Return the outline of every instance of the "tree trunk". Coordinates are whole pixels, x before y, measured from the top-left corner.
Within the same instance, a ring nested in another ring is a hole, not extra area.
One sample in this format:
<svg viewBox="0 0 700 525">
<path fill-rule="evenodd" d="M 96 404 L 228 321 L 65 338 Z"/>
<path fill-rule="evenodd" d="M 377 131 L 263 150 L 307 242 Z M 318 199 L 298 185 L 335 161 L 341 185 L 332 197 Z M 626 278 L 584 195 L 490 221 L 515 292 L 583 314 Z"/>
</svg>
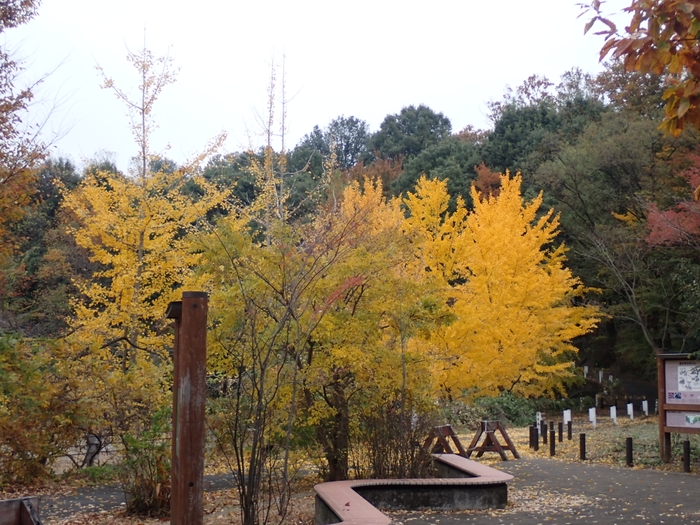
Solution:
<svg viewBox="0 0 700 525">
<path fill-rule="evenodd" d="M 325 439 L 321 441 L 324 445 L 324 449 L 329 468 L 329 481 L 339 481 L 348 479 L 349 469 L 349 405 L 341 382 L 336 382 L 332 387 L 331 399 L 336 412 L 334 417 L 329 421 L 330 425 L 319 425 L 318 430 L 325 434 Z"/>
</svg>

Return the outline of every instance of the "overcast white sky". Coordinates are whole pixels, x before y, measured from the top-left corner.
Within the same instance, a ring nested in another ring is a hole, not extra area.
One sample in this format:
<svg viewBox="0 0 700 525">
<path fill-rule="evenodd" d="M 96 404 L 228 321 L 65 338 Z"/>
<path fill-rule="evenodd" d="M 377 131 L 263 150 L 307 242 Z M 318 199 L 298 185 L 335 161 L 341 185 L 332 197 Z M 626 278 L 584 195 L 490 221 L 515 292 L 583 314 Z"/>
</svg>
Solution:
<svg viewBox="0 0 700 525">
<path fill-rule="evenodd" d="M 470 124 L 482 129 L 488 127 L 486 102 L 500 99 L 506 86 L 516 87 L 532 74 L 544 75 L 554 81 L 573 66 L 592 73 L 599 71 L 598 54 L 603 38 L 582 33 L 585 19 L 579 19 L 578 0 L 434 0 L 430 2 L 273 0 L 241 1 L 211 0 L 188 1 L 174 0 L 43 0 L 38 16 L 26 26 L 7 32 L 5 41 L 26 59 L 28 80 L 52 71 L 42 86 L 38 99 L 44 106 L 59 102 L 49 129 L 63 132 L 53 154 L 71 157 L 78 165 L 102 151 L 112 152 L 119 167 L 124 170 L 135 150 L 125 109 L 109 91 L 100 89 L 100 79 L 95 68 L 98 63 L 123 89 L 135 89 L 139 80 L 125 59 L 127 49 L 138 50 L 144 43 L 157 54 L 170 54 L 179 70 L 177 83 L 167 87 L 154 111 L 160 127 L 154 137 L 154 150 L 162 151 L 169 143 L 168 157 L 179 162 L 202 150 L 209 139 L 224 130 L 229 136 L 223 152 L 237 151 L 261 144 L 257 114 L 264 114 L 271 63 L 286 60 L 287 92 L 295 95 L 288 107 L 288 146 L 295 144 L 316 125 L 323 127 L 340 114 L 364 119 L 375 132 L 386 115 L 399 112 L 404 106 L 424 104 L 450 118 L 455 132 Z M 617 11 L 629 1 L 612 0 L 608 10 Z"/>
</svg>

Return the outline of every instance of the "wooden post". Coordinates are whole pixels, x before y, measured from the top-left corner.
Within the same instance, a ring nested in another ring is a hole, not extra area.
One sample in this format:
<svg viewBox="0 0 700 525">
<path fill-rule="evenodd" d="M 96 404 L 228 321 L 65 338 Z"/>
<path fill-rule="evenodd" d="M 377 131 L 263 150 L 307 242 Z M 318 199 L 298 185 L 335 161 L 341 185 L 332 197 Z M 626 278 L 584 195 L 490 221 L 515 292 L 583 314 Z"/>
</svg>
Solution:
<svg viewBox="0 0 700 525">
<path fill-rule="evenodd" d="M 173 407 L 171 494 L 171 525 L 203 525 L 203 486 L 205 423 L 204 418 L 206 398 L 206 336 L 208 301 L 206 292 L 183 292 L 181 302 L 170 303 L 166 316 L 175 320 Z"/>
<path fill-rule="evenodd" d="M 171 492 L 170 507 L 171 523 L 177 523 L 181 512 L 179 508 L 180 500 L 175 497 L 178 492 L 177 481 L 179 478 L 179 461 L 176 449 L 176 430 L 178 427 L 178 420 L 179 374 L 179 359 L 181 315 L 182 302 L 170 302 L 165 316 L 173 320 L 174 337 L 173 350 L 173 382 L 172 391 L 173 395 L 172 408 L 171 451 Z"/>
<path fill-rule="evenodd" d="M 657 354 L 658 393 L 658 403 L 659 411 L 658 415 L 659 427 L 659 440 L 660 456 L 662 460 L 667 463 L 671 461 L 671 433 L 665 431 L 666 421 L 665 398 L 666 387 L 665 372 L 665 364 L 660 354 Z"/>
</svg>

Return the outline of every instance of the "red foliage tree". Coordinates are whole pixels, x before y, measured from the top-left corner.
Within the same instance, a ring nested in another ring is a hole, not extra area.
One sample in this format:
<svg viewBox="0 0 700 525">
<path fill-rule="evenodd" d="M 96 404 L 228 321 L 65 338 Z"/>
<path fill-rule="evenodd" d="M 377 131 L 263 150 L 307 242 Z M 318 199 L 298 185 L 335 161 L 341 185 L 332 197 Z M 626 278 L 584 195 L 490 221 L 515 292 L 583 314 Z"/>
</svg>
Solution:
<svg viewBox="0 0 700 525">
<path fill-rule="evenodd" d="M 696 244 L 700 239 L 700 204 L 697 200 L 699 191 L 695 190 L 695 200 L 685 200 L 670 208 L 662 211 L 655 203 L 649 205 L 647 217 L 649 231 L 646 241 L 653 245 Z M 700 155 L 692 154 L 687 157 L 693 162 L 692 166 L 683 171 L 680 175 L 687 180 L 691 187 L 700 188 Z"/>
</svg>

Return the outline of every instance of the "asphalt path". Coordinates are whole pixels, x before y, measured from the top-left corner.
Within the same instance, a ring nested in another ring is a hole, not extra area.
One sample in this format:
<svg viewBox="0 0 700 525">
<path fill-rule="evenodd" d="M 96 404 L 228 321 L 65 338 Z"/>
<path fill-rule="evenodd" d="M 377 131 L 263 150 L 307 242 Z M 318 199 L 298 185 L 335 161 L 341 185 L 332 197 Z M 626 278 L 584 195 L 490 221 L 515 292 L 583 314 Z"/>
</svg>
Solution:
<svg viewBox="0 0 700 525">
<path fill-rule="evenodd" d="M 79 513 L 86 513 L 112 510 L 125 506 L 124 492 L 117 486 L 100 486 L 98 487 L 87 487 L 76 489 L 74 493 L 68 495 L 46 496 L 41 496 L 39 508 L 41 520 L 46 523 L 70 517 Z M 231 488 L 235 486 L 232 474 L 221 474 L 205 476 L 204 483 L 204 490 L 210 492 Z"/>
<path fill-rule="evenodd" d="M 554 459 L 525 458 L 501 463 L 495 467 L 514 475 L 514 479 L 509 486 L 509 505 L 507 509 L 496 511 L 429 512 L 407 512 L 391 513 L 397 525 L 454 525 L 459 524 L 498 525 L 562 525 L 585 524 L 613 525 L 634 524 L 666 524 L 681 525 L 700 524 L 700 477 L 696 474 L 688 474 L 602 465 L 583 462 L 567 462 Z"/>
<path fill-rule="evenodd" d="M 435 511 L 390 512 L 395 525 L 449 525 L 466 524 L 489 525 L 556 525 L 597 524 L 601 525 L 646 524 L 700 525 L 700 479 L 699 475 L 620 467 L 544 458 L 524 458 L 500 463 L 496 467 L 513 475 L 514 479 L 509 486 L 509 507 L 503 510 L 447 512 Z M 94 512 L 119 508 L 125 504 L 123 493 L 118 487 L 85 487 L 69 495 L 41 497 L 40 515 L 45 524 L 83 512 Z M 233 487 L 234 483 L 231 475 L 205 476 L 205 491 L 214 491 Z"/>
</svg>

